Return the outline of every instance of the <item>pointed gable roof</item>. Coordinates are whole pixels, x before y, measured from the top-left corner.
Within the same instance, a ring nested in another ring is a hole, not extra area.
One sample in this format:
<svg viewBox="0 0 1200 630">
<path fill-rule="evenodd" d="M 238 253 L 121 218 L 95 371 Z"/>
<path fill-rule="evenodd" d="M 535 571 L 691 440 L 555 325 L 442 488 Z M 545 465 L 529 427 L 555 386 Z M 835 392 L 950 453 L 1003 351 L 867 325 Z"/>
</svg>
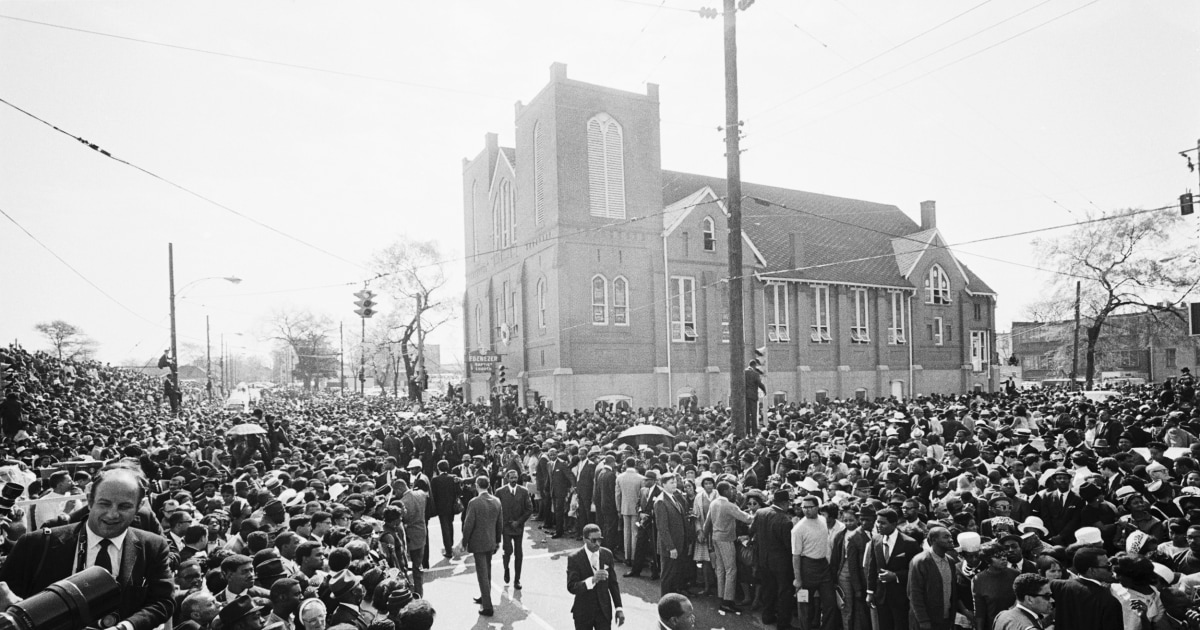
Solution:
<svg viewBox="0 0 1200 630">
<path fill-rule="evenodd" d="M 892 244 L 898 270 L 906 278 L 911 279 L 912 274 L 926 251 L 933 248 L 945 249 L 955 265 L 965 283 L 967 293 L 973 295 L 996 295 L 994 291 L 955 256 L 948 246 L 938 229 L 934 228 L 892 239 Z M 914 285 L 919 283 L 914 281 Z"/>
<path fill-rule="evenodd" d="M 766 263 L 765 276 L 771 278 L 906 288 L 916 287 L 898 271 L 891 241 L 894 237 L 913 233 L 919 229 L 916 223 L 895 206 L 742 182 L 742 194 L 773 202 L 765 207 L 749 199 L 743 200 L 743 230 L 758 247 Z M 683 173 L 664 171 L 664 208 L 693 194 L 700 188 L 709 187 L 717 196 L 725 196 L 727 189 L 725 179 Z M 792 240 L 793 234 L 797 245 L 793 263 Z"/>
</svg>

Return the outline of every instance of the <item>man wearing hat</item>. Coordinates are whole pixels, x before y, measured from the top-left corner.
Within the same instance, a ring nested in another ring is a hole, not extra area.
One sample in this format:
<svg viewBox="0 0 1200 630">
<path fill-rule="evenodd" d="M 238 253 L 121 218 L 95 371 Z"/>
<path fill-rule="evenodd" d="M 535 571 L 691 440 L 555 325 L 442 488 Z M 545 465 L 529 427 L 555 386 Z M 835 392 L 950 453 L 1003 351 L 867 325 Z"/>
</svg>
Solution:
<svg viewBox="0 0 1200 630">
<path fill-rule="evenodd" d="M 270 606 L 256 603 L 248 595 L 243 595 L 234 599 L 223 606 L 217 616 L 221 623 L 222 630 L 261 630 L 264 626 L 263 613 Z"/>
<path fill-rule="evenodd" d="M 1073 539 L 1073 533 L 1079 526 L 1080 511 L 1084 505 L 1082 499 L 1070 487 L 1073 477 L 1066 469 L 1062 467 L 1055 469 L 1045 489 L 1038 492 L 1030 503 L 1033 513 L 1041 518 L 1050 532 L 1050 538 L 1047 542 L 1058 545 L 1069 544 Z"/>
<path fill-rule="evenodd" d="M 329 578 L 329 594 L 337 603 L 329 618 L 329 627 L 341 624 L 351 624 L 359 630 L 366 630 L 376 616 L 360 607 L 366 593 L 361 577 L 343 569 Z"/>
</svg>

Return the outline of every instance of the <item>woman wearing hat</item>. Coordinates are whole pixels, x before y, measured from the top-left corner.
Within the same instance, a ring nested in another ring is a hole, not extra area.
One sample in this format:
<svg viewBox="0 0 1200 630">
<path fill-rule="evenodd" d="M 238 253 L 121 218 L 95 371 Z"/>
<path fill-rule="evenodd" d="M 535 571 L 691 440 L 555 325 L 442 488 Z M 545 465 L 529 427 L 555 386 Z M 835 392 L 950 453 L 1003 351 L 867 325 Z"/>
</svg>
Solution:
<svg viewBox="0 0 1200 630">
<path fill-rule="evenodd" d="M 1005 546 L 998 542 L 992 541 L 985 544 L 980 548 L 979 557 L 983 569 L 972 579 L 972 593 L 974 601 L 975 627 L 979 630 L 989 630 L 995 617 L 1002 611 L 1012 606 L 1016 602 L 1013 590 L 1013 583 L 1020 572 L 1010 567 Z"/>
</svg>

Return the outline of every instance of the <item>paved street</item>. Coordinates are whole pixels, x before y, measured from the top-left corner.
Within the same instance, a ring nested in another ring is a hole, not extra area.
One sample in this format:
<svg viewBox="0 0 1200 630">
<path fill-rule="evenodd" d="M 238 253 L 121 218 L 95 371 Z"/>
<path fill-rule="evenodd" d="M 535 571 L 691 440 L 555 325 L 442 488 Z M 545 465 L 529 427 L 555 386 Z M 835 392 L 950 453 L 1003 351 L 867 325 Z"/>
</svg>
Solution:
<svg viewBox="0 0 1200 630">
<path fill-rule="evenodd" d="M 566 556 L 584 544 L 574 538 L 553 540 L 541 532 L 540 523 L 531 521 L 526 530 L 522 591 L 504 584 L 501 554 L 497 553 L 493 561 L 493 596 L 495 615 L 489 618 L 477 615 L 478 606 L 471 599 L 479 595 L 472 557 L 460 554 L 448 560 L 441 556 L 440 541 L 431 543 L 431 568 L 426 574 L 426 598 L 432 602 L 438 614 L 435 627 L 455 630 L 495 628 L 518 630 L 566 630 L 574 627 L 570 612 L 574 597 L 566 590 Z M 654 629 L 656 620 L 655 608 L 659 597 L 659 583 L 645 578 L 619 578 L 627 621 L 624 627 L 637 630 Z M 732 616 L 716 611 L 717 601 L 711 598 L 693 599 L 697 616 L 697 629 L 745 630 L 764 628 L 755 614 L 746 613 Z M 439 538 L 436 518 L 430 522 L 433 538 Z M 456 518 L 455 541 L 459 541 L 460 521 Z M 621 574 L 629 569 L 621 566 Z"/>
</svg>

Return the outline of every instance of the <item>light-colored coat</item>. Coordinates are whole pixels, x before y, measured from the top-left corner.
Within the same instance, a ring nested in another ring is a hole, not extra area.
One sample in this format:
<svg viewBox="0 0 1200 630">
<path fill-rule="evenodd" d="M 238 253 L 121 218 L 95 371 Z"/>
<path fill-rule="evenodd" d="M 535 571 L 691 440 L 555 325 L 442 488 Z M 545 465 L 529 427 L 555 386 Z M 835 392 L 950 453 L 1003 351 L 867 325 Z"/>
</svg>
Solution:
<svg viewBox="0 0 1200 630">
<path fill-rule="evenodd" d="M 634 516 L 638 514 L 638 506 L 639 492 L 646 478 L 635 470 L 627 469 L 616 477 L 616 498 L 620 516 Z"/>
<path fill-rule="evenodd" d="M 470 553 L 494 553 L 498 547 L 502 536 L 502 508 L 500 500 L 489 493 L 483 493 L 472 499 L 467 505 L 464 522 L 462 529 L 463 542 Z"/>
</svg>

